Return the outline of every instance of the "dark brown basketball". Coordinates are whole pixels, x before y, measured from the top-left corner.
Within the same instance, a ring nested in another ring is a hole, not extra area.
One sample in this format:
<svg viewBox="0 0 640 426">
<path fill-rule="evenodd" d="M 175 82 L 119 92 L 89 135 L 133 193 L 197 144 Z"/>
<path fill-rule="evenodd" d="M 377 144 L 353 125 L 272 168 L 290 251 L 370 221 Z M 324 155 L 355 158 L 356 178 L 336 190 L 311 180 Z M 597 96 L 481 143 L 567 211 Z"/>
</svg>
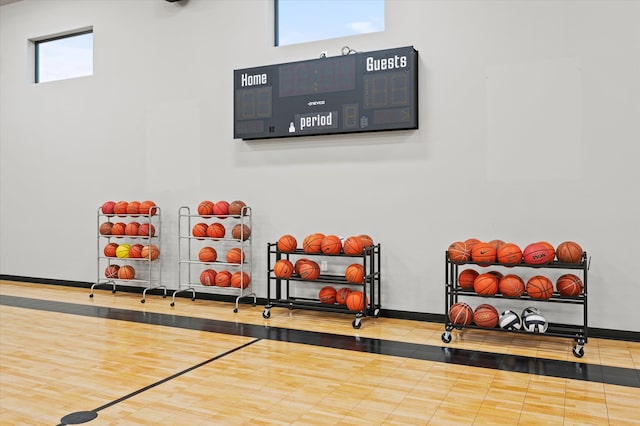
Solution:
<svg viewBox="0 0 640 426">
<path fill-rule="evenodd" d="M 578 264 L 581 262 L 583 255 L 583 250 L 581 246 L 577 243 L 572 241 L 566 241 L 559 244 L 556 250 L 556 256 L 559 262 L 566 263 L 574 264 Z"/>
<path fill-rule="evenodd" d="M 473 322 L 480 327 L 493 328 L 498 324 L 499 314 L 495 307 L 491 305 L 487 304 L 480 304 L 474 311 L 473 318 Z"/>
<path fill-rule="evenodd" d="M 556 287 L 559 293 L 564 296 L 579 296 L 583 292 L 584 286 L 583 282 L 577 275 L 568 273 L 570 274 L 564 274 L 559 277 L 556 282 Z"/>
<path fill-rule="evenodd" d="M 449 310 L 448 315 L 450 322 L 454 324 L 464 325 L 468 325 L 472 323 L 473 317 L 473 311 L 471 307 L 467 304 L 463 302 L 459 302 L 452 305 Z"/>
</svg>

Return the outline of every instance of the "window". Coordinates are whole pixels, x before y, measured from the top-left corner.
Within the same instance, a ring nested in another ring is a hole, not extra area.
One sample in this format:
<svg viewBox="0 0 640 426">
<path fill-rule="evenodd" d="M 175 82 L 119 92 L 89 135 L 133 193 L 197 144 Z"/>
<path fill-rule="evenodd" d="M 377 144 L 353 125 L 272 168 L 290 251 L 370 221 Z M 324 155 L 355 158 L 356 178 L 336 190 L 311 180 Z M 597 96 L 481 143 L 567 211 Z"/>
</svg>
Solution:
<svg viewBox="0 0 640 426">
<path fill-rule="evenodd" d="M 275 45 L 279 46 L 314 41 L 359 34 L 384 31 L 384 0 L 275 0 Z"/>
<path fill-rule="evenodd" d="M 35 82 L 38 83 L 60 80 L 77 77 L 93 75 L 93 30 L 84 30 L 84 31 L 40 39 L 33 41 L 35 45 Z"/>
</svg>

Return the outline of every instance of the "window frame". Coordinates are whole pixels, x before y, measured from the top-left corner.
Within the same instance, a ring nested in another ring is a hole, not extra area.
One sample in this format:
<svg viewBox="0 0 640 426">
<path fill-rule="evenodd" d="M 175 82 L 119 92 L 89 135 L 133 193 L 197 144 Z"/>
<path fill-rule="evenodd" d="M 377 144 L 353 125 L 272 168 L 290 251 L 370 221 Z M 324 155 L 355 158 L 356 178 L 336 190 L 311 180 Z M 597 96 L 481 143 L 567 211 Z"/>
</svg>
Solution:
<svg viewBox="0 0 640 426">
<path fill-rule="evenodd" d="M 93 26 L 52 35 L 29 40 L 34 44 L 34 84 L 40 84 L 40 45 L 44 43 L 90 34 L 94 34 Z M 54 81 L 59 81 L 64 79 L 58 80 L 48 80 L 45 82 Z M 93 45 L 92 47 L 92 55 L 93 53 Z M 77 77 L 69 77 L 73 79 Z"/>
</svg>

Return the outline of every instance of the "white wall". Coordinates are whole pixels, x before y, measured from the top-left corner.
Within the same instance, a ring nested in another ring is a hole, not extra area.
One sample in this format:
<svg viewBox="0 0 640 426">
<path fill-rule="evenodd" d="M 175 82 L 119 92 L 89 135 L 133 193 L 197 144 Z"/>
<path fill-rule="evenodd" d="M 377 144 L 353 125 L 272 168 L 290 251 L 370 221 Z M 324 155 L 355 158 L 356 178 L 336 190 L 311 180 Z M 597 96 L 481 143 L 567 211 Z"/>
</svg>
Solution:
<svg viewBox="0 0 640 426">
<path fill-rule="evenodd" d="M 111 1 L 107 0 L 26 0 L 0 7 L 0 274 L 79 281 L 96 280 L 96 211 L 105 200 L 154 199 L 163 209 L 163 279 L 170 288 L 177 285 L 177 209 L 184 204 L 194 207 L 203 199 L 245 200 L 254 209 L 254 288 L 259 297 L 266 297 L 266 244 L 289 232 L 301 238 L 313 231 L 343 235 L 366 233 L 382 244 L 383 308 L 428 313 L 444 312 L 444 251 L 451 242 L 472 237 L 488 240 L 497 238 L 518 243 L 579 241 L 592 257 L 589 275 L 589 326 L 639 331 L 640 280 L 634 268 L 640 239 L 639 143 L 640 93 L 640 1 L 433 1 L 387 0 L 385 32 L 285 47 L 273 47 L 272 0 L 189 0 L 179 4 L 156 0 Z M 233 140 L 233 69 L 315 58 L 323 49 L 336 56 L 345 44 L 361 52 L 412 45 L 419 51 L 420 130 L 249 142 Z M 89 25 L 94 26 L 95 76 L 35 85 L 30 72 L 29 39 Z M 569 306 L 553 304 L 554 316 L 575 317 Z"/>
</svg>

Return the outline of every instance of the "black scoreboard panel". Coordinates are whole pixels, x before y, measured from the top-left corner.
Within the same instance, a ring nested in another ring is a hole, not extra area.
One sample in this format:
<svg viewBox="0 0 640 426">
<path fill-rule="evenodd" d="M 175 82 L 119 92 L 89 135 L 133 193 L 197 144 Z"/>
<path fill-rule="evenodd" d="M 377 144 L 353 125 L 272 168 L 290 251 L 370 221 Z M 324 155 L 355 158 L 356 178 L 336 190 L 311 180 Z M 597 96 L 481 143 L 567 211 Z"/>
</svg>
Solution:
<svg viewBox="0 0 640 426">
<path fill-rule="evenodd" d="M 251 68 L 234 71 L 234 138 L 247 140 L 311 135 L 408 129 L 418 129 L 418 108 L 417 51 L 412 47 L 391 49 Z"/>
</svg>

